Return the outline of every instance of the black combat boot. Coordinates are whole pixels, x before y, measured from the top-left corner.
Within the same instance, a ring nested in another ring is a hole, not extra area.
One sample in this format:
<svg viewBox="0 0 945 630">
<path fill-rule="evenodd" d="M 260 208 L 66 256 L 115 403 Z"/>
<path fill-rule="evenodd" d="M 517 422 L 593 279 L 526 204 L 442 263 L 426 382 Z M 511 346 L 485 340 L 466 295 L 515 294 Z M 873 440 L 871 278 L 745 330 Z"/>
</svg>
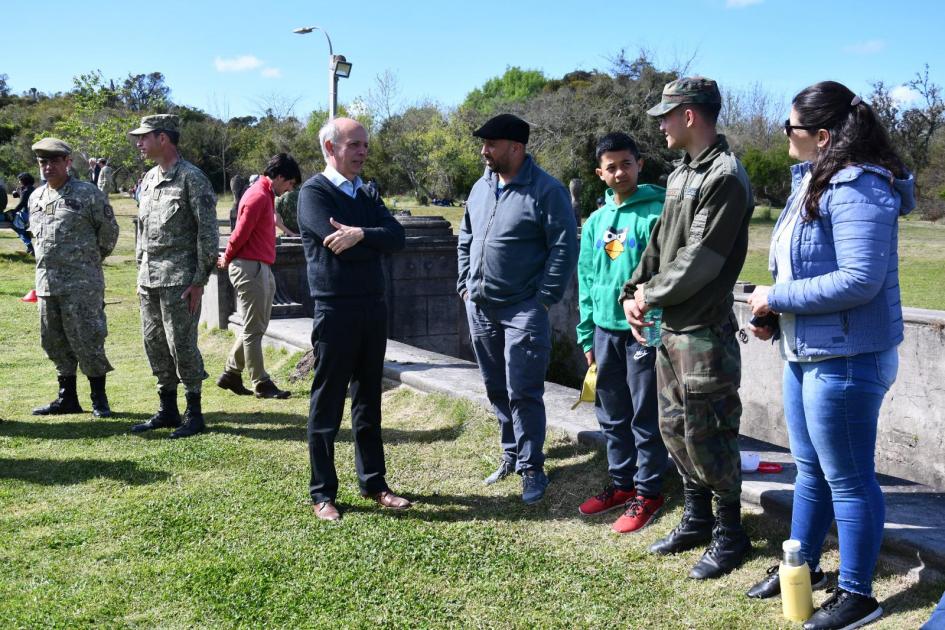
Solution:
<svg viewBox="0 0 945 630">
<path fill-rule="evenodd" d="M 112 415 L 106 393 L 106 375 L 96 377 L 89 377 L 90 389 L 91 389 L 92 415 L 98 418 L 106 418 Z"/>
<path fill-rule="evenodd" d="M 170 437 L 173 439 L 190 437 L 198 434 L 204 432 L 205 428 L 204 420 L 201 409 L 201 393 L 185 393 L 187 404 L 184 419 L 184 424 L 172 433 Z"/>
<path fill-rule="evenodd" d="M 719 505 L 717 522 L 712 534 L 712 539 L 708 548 L 699 561 L 692 569 L 688 576 L 693 579 L 714 579 L 726 574 L 733 570 L 742 564 L 751 549 L 751 542 L 741 524 L 740 502 Z"/>
<path fill-rule="evenodd" d="M 713 526 L 712 503 L 712 495 L 708 489 L 685 486 L 684 491 L 684 510 L 680 522 L 666 537 L 655 542 L 647 549 L 652 553 L 663 555 L 673 554 L 701 546 L 711 539 Z"/>
<path fill-rule="evenodd" d="M 160 402 L 158 411 L 146 422 L 135 425 L 131 428 L 131 432 L 135 433 L 139 433 L 161 428 L 172 428 L 179 427 L 181 423 L 181 417 L 178 409 L 176 388 L 169 390 L 159 390 L 159 394 Z"/>
<path fill-rule="evenodd" d="M 53 415 L 79 413 L 84 413 L 78 401 L 76 386 L 76 377 L 74 374 L 67 376 L 58 375 L 59 390 L 57 398 L 47 405 L 33 409 L 32 415 Z"/>
</svg>

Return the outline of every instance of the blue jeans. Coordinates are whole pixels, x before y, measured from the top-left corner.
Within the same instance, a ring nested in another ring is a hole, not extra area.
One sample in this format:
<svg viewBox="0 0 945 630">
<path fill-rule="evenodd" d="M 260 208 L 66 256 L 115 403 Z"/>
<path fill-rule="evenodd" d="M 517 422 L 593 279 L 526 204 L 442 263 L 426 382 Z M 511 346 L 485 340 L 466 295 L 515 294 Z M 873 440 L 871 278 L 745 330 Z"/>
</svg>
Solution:
<svg viewBox="0 0 945 630">
<path fill-rule="evenodd" d="M 801 541 L 801 552 L 811 567 L 818 566 L 824 540 L 832 522 L 837 522 L 840 556 L 839 587 L 863 595 L 870 595 L 873 575 L 881 544 L 885 517 L 884 499 L 875 474 L 874 457 L 879 409 L 885 394 L 894 381 L 898 370 L 898 355 L 895 347 L 885 351 L 831 359 L 814 363 L 787 362 L 784 372 L 784 404 L 791 449 L 797 468 L 792 517 L 791 538 Z"/>
<path fill-rule="evenodd" d="M 945 630 L 945 593 L 943 595 L 928 621 L 919 630 Z"/>
<path fill-rule="evenodd" d="M 595 327 L 593 342 L 594 357 L 597 365 L 596 398 L 595 413 L 605 438 L 609 473 L 616 487 L 628 491 L 635 488 L 638 494 L 653 497 L 661 494 L 663 477 L 668 461 L 667 449 L 660 434 L 655 365 L 656 349 L 640 346 L 629 331 L 614 331 Z"/>
<path fill-rule="evenodd" d="M 516 472 L 542 469 L 544 461 L 543 447 L 546 428 L 546 416 L 543 400 L 544 380 L 550 358 L 550 326 L 547 309 L 533 298 L 512 305 L 497 307 L 479 305 L 469 300 L 465 303 L 473 347 L 484 382 L 488 398 L 498 419 L 504 460 L 515 464 Z"/>
</svg>

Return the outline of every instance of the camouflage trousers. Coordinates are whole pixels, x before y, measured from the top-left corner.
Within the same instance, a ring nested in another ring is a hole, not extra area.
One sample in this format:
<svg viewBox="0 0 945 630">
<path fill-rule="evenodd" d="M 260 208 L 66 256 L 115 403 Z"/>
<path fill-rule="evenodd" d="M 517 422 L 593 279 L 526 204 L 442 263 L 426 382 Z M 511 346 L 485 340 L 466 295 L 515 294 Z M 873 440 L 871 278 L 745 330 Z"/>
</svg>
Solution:
<svg viewBox="0 0 945 630">
<path fill-rule="evenodd" d="M 660 414 L 660 430 L 664 441 L 685 483 L 690 486 L 710 489 L 719 503 L 740 502 L 741 486 L 740 454 L 737 441 L 742 407 L 738 392 L 741 375 L 740 351 L 736 337 L 737 323 L 731 313 L 725 324 L 683 333 L 664 331 L 657 359 L 657 374 Z"/>
<path fill-rule="evenodd" d="M 189 312 L 186 302 L 181 296 L 188 286 L 174 286 L 155 288 L 138 287 L 144 347 L 153 373 L 157 378 L 159 390 L 176 390 L 178 383 L 183 383 L 187 393 L 200 393 L 203 380 L 207 378 L 202 357 L 197 345 L 199 310 L 194 315 Z"/>
<path fill-rule="evenodd" d="M 103 293 L 98 289 L 91 292 L 39 297 L 41 344 L 46 354 L 55 365 L 58 376 L 74 376 L 78 366 L 87 377 L 101 377 L 114 369 L 106 357 L 104 346 L 107 330 Z"/>
</svg>

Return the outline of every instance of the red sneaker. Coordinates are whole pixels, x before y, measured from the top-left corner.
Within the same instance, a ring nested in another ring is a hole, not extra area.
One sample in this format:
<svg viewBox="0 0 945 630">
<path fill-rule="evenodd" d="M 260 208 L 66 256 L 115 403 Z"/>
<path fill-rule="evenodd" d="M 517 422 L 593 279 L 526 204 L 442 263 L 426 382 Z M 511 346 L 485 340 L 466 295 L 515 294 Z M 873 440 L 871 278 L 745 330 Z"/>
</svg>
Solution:
<svg viewBox="0 0 945 630">
<path fill-rule="evenodd" d="M 579 506 L 579 512 L 583 515 L 594 515 L 606 512 L 621 507 L 626 503 L 634 498 L 636 494 L 634 489 L 628 491 L 617 488 L 611 483 L 599 494 L 587 500 Z"/>
<path fill-rule="evenodd" d="M 629 533 L 637 531 L 644 528 L 651 522 L 653 517 L 660 511 L 664 503 L 664 497 L 661 495 L 655 498 L 649 498 L 639 495 L 628 502 L 626 511 L 612 526 L 613 531 L 620 533 Z"/>
</svg>

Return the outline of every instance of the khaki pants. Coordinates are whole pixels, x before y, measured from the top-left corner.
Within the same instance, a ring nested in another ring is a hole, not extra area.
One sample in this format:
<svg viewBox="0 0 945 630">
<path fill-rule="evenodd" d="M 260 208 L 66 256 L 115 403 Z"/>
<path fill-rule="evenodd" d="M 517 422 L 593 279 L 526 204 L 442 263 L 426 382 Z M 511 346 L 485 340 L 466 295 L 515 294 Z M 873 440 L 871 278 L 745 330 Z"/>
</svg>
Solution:
<svg viewBox="0 0 945 630">
<path fill-rule="evenodd" d="M 226 371 L 239 374 L 246 368 L 254 387 L 270 379 L 265 369 L 262 348 L 262 338 L 268 328 L 275 291 L 275 280 L 269 265 L 258 261 L 237 258 L 230 262 L 228 270 L 230 280 L 235 289 L 238 307 L 243 319 L 243 328 L 232 348 L 226 364 Z"/>
</svg>

